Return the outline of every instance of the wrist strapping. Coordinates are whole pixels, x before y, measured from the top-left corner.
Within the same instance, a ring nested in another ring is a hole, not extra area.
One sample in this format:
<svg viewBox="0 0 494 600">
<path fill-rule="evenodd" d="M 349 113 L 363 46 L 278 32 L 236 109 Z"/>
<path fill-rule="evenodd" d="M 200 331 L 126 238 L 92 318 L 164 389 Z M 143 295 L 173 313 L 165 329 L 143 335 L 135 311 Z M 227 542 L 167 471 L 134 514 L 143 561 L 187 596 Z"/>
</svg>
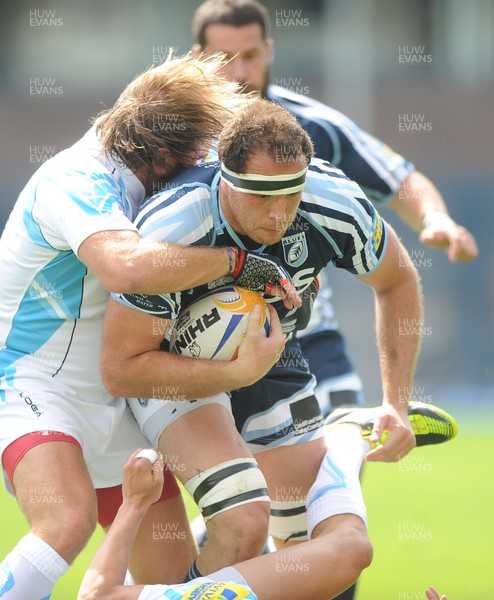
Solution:
<svg viewBox="0 0 494 600">
<path fill-rule="evenodd" d="M 229 274 L 235 279 L 238 277 L 242 269 L 245 259 L 245 251 L 233 246 L 226 246 L 229 253 L 230 261 L 230 270 Z"/>
<path fill-rule="evenodd" d="M 453 219 L 445 212 L 437 209 L 433 209 L 426 212 L 423 218 L 422 223 L 422 228 L 425 229 L 431 226 L 451 225 L 455 223 Z"/>
</svg>

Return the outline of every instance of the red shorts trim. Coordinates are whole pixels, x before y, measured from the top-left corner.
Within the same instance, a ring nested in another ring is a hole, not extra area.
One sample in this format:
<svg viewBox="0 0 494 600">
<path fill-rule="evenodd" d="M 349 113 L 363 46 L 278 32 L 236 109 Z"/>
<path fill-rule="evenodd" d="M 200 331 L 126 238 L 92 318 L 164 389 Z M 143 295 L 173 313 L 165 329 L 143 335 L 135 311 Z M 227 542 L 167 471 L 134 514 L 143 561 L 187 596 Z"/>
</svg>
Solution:
<svg viewBox="0 0 494 600">
<path fill-rule="evenodd" d="M 104 528 L 110 525 L 113 521 L 123 500 L 122 491 L 122 485 L 112 487 L 97 489 L 96 491 L 98 506 L 98 522 Z M 175 497 L 181 493 L 177 482 L 171 471 L 165 466 L 164 475 L 164 482 L 162 494 L 157 502 L 161 502 L 171 498 Z"/>
<path fill-rule="evenodd" d="M 2 457 L 3 467 L 14 491 L 13 477 L 16 467 L 25 454 L 32 448 L 40 444 L 51 442 L 61 442 L 72 443 L 82 451 L 80 443 L 73 437 L 61 432 L 44 430 L 29 433 L 22 436 L 7 446 Z M 106 527 L 112 523 L 123 500 L 122 491 L 122 485 L 106 488 L 96 489 L 98 508 L 98 521 L 102 527 Z M 163 491 L 158 503 L 177 496 L 181 493 L 175 477 L 169 469 L 165 466 Z"/>
<path fill-rule="evenodd" d="M 37 431 L 26 434 L 9 444 L 3 453 L 2 460 L 2 464 L 13 490 L 14 490 L 13 478 L 16 467 L 25 454 L 32 448 L 38 445 L 49 442 L 61 442 L 72 443 L 82 451 L 80 443 L 73 437 L 61 432 L 44 430 L 45 431 Z"/>
</svg>

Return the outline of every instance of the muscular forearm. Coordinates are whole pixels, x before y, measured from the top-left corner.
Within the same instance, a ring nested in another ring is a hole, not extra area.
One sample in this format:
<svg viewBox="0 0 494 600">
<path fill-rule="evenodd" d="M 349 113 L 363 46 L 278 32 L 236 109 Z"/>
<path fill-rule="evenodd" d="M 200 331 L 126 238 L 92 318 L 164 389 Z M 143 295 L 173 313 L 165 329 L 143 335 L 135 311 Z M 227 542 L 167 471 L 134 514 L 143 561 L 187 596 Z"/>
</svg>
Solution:
<svg viewBox="0 0 494 600">
<path fill-rule="evenodd" d="M 225 277 L 229 271 L 230 262 L 227 250 L 223 248 L 195 247 L 170 244 L 148 240 L 141 240 L 134 254 L 130 259 L 132 270 L 139 273 L 138 289 L 128 290 L 136 293 L 149 294 L 160 294 L 189 289 Z"/>
<path fill-rule="evenodd" d="M 241 378 L 238 367 L 234 362 L 218 360 L 203 360 L 194 358 L 184 357 L 161 351 L 149 351 L 124 361 L 112 361 L 108 364 L 102 364 L 102 374 L 105 385 L 112 395 L 118 396 L 152 398 L 159 400 L 169 400 L 180 401 L 196 399 L 213 395 L 247 385 Z"/>
<path fill-rule="evenodd" d="M 389 205 L 407 225 L 420 234 L 419 239 L 421 243 L 434 248 L 444 248 L 452 262 L 468 262 L 475 259 L 478 254 L 478 247 L 475 239 L 468 229 L 457 223 L 449 216 L 447 207 L 440 193 L 431 181 L 419 172 L 412 172 L 401 185 L 399 192 Z"/>
<path fill-rule="evenodd" d="M 97 276 L 108 291 L 119 293 L 162 294 L 191 288 L 226 276 L 230 269 L 229 254 L 225 248 L 195 247 L 164 243 L 155 240 L 141 239 L 135 231 L 105 231 L 94 234 L 85 240 L 79 248 L 78 256 Z"/>
<path fill-rule="evenodd" d="M 414 271 L 410 270 L 407 278 L 402 284 L 388 291 L 376 292 L 376 315 L 377 337 L 380 354 L 381 372 L 384 397 L 384 401 L 393 405 L 401 412 L 405 412 L 407 403 L 412 389 L 415 370 L 421 339 L 424 332 L 424 325 L 421 293 L 419 281 Z"/>
<path fill-rule="evenodd" d="M 427 214 L 435 211 L 448 214 L 448 210 L 446 205 L 442 196 L 436 187 L 426 176 L 419 172 L 413 171 L 402 183 L 398 193 L 388 205 L 410 228 L 417 232 L 422 231 L 424 218 Z"/>
<path fill-rule="evenodd" d="M 110 600 L 115 599 L 130 600 L 139 596 L 142 586 L 134 586 L 127 588 L 123 585 L 132 546 L 138 529 L 148 507 L 141 504 L 124 501 L 120 508 L 114 521 L 105 539 L 97 551 L 83 580 L 78 596 L 78 600 Z"/>
</svg>

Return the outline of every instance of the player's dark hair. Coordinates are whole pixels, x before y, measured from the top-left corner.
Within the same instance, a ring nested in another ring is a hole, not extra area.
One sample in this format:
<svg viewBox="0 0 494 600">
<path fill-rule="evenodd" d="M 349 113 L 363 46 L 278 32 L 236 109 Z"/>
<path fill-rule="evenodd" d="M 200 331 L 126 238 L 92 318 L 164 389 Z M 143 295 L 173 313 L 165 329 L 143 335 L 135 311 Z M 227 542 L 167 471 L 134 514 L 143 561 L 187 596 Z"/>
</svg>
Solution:
<svg viewBox="0 0 494 600">
<path fill-rule="evenodd" d="M 216 24 L 224 24 L 239 27 L 253 23 L 258 23 L 262 30 L 263 38 L 266 39 L 270 36 L 270 18 L 269 13 L 266 7 L 256 0 L 205 0 L 196 11 L 192 22 L 194 39 L 204 50 L 206 46 L 206 29 L 209 25 Z"/>
<path fill-rule="evenodd" d="M 277 103 L 262 99 L 258 99 L 250 103 L 227 124 L 220 135 L 218 141 L 218 151 L 220 160 L 232 171 L 239 173 L 245 173 L 245 165 L 254 152 L 263 152 L 280 162 L 293 162 L 303 157 L 308 165 L 314 153 L 313 144 L 308 134 L 300 125 L 292 114 Z"/>
<path fill-rule="evenodd" d="M 200 148 L 208 147 L 237 109 L 247 102 L 246 96 L 241 94 L 238 84 L 225 80 L 221 73 L 225 61 L 218 56 L 194 58 L 189 55 L 181 58 L 170 57 L 164 63 L 144 72 L 126 87 L 113 107 L 100 114 L 95 120 L 103 151 L 134 170 L 143 166 L 151 170 L 153 165 L 163 165 L 162 149 L 166 147 L 179 163 L 185 163 L 189 155 Z"/>
</svg>

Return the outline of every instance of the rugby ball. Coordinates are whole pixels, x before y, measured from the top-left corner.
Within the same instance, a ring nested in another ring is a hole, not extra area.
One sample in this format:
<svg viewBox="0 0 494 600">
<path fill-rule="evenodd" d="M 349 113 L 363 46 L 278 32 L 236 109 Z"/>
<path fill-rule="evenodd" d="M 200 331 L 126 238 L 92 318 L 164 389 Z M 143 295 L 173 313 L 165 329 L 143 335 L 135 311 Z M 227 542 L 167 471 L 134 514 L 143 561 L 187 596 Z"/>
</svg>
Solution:
<svg viewBox="0 0 494 600">
<path fill-rule="evenodd" d="M 262 335 L 269 335 L 269 313 L 266 302 L 259 293 L 237 286 L 227 286 L 212 290 L 189 305 L 180 313 L 173 326 L 170 338 L 170 351 L 176 354 L 205 359 L 236 360 L 238 353 L 238 348 L 247 331 L 249 315 L 254 305 L 259 304 L 262 309 L 260 325 Z"/>
</svg>

